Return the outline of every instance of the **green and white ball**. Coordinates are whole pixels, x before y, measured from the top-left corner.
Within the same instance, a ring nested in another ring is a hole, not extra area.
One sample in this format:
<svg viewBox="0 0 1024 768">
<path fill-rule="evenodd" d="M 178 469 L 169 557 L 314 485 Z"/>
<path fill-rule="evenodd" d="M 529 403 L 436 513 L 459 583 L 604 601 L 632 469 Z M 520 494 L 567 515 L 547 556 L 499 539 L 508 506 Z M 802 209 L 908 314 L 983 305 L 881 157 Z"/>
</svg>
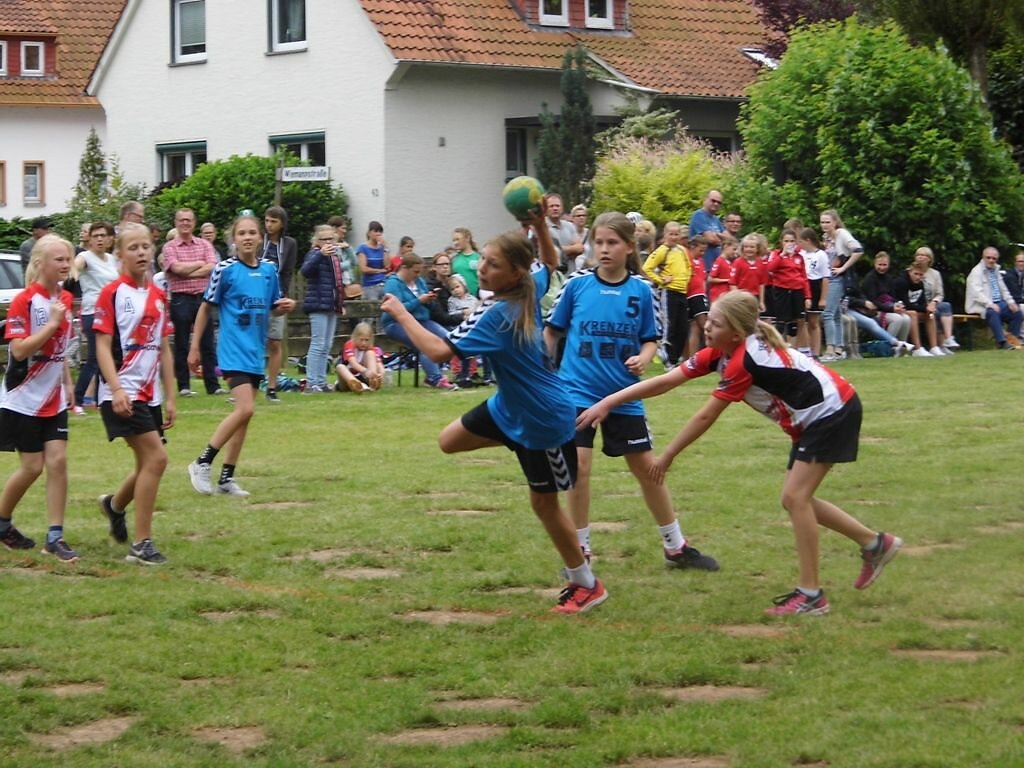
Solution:
<svg viewBox="0 0 1024 768">
<path fill-rule="evenodd" d="M 544 193 L 544 188 L 538 180 L 529 176 L 519 176 L 508 182 L 503 190 L 503 202 L 507 210 L 519 221 L 525 220 L 534 212 L 540 208 Z"/>
</svg>

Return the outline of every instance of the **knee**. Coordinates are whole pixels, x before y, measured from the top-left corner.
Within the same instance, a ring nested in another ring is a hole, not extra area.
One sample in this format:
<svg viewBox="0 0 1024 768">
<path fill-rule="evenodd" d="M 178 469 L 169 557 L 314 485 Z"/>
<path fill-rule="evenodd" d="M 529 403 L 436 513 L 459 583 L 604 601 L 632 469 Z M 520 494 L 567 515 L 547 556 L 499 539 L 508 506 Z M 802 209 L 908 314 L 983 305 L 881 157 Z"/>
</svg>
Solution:
<svg viewBox="0 0 1024 768">
<path fill-rule="evenodd" d="M 62 454 L 53 456 L 47 456 L 45 459 L 45 465 L 48 475 L 61 475 L 66 474 L 67 468 L 67 461 L 66 454 Z"/>
<path fill-rule="evenodd" d="M 28 458 L 23 458 L 21 465 L 21 469 L 24 474 L 30 477 L 33 483 L 41 475 L 44 468 L 44 460 L 42 454 L 36 454 Z"/>
<path fill-rule="evenodd" d="M 236 404 L 235 414 L 240 419 L 243 424 L 247 424 L 251 420 L 254 415 L 255 411 L 254 403 L 250 402 L 251 403 Z"/>
<path fill-rule="evenodd" d="M 162 450 L 146 459 L 146 467 L 154 474 L 162 477 L 168 465 L 168 456 L 166 450 Z"/>
</svg>

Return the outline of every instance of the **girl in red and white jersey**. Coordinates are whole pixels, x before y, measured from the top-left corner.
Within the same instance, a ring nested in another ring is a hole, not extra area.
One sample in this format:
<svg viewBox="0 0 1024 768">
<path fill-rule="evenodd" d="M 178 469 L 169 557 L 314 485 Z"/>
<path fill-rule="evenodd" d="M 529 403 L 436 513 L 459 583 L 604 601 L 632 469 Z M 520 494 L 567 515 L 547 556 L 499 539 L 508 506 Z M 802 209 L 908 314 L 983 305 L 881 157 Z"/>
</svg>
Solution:
<svg viewBox="0 0 1024 768">
<path fill-rule="evenodd" d="M 863 567 L 854 585 L 858 590 L 870 586 L 903 543 L 891 534 L 873 531 L 835 505 L 814 495 L 833 464 L 856 460 L 862 412 L 860 402 L 852 386 L 844 378 L 788 346 L 774 328 L 758 319 L 759 308 L 754 297 L 740 290 L 721 297 L 711 308 L 705 330 L 708 346 L 673 370 L 631 386 L 604 399 L 580 415 L 577 423 L 579 430 L 599 422 L 621 403 L 663 394 L 693 378 L 716 372 L 722 377 L 711 397 L 680 431 L 651 469 L 652 477 L 662 483 L 676 456 L 708 430 L 729 404 L 742 400 L 780 425 L 791 436 L 793 443 L 782 491 L 782 503 L 791 516 L 799 563 L 799 585 L 791 592 L 776 599 L 768 615 L 825 614 L 830 608 L 820 587 L 818 569 L 818 524 L 833 530 L 856 542 L 861 548 Z"/>
<path fill-rule="evenodd" d="M 781 247 L 772 251 L 767 261 L 768 290 L 772 291 L 772 305 L 776 329 L 790 339 L 791 343 L 796 341 L 806 317 L 806 312 L 811 306 L 811 292 L 802 254 L 797 244 L 797 233 L 790 229 L 784 229 L 781 236 Z"/>
<path fill-rule="evenodd" d="M 161 565 L 167 558 L 157 550 L 152 540 L 152 520 L 158 488 L 168 460 L 162 433 L 174 424 L 176 412 L 174 367 L 168 337 L 173 331 L 166 294 L 151 281 L 154 252 L 149 229 L 141 224 L 123 224 L 115 241 L 115 252 L 121 262 L 121 276 L 104 287 L 98 298 L 93 322 L 101 380 L 97 398 L 109 441 L 122 436 L 134 452 L 135 466 L 115 493 L 99 496 L 99 506 L 109 522 L 111 536 L 119 543 L 128 542 L 125 509 L 134 500 L 135 535 L 126 557 L 128 561 L 148 565 Z"/>
<path fill-rule="evenodd" d="M 732 271 L 730 275 L 730 292 L 744 291 L 756 297 L 758 301 L 760 311 L 765 312 L 765 301 L 766 265 L 763 259 L 767 249 L 766 243 L 760 235 L 751 233 L 743 238 L 740 245 L 740 257 L 732 261 Z"/>
<path fill-rule="evenodd" d="M 13 511 L 25 493 L 46 468 L 46 498 L 49 527 L 43 551 L 65 562 L 77 561 L 78 555 L 63 539 L 63 529 L 68 483 L 66 460 L 68 432 L 67 410 L 73 399 L 73 389 L 66 354 L 72 331 L 72 295 L 62 287 L 62 282 L 74 274 L 74 249 L 71 243 L 55 235 L 45 235 L 34 244 L 25 277 L 27 288 L 13 299 L 7 318 L 5 337 L 10 342 L 8 366 L 0 390 L 0 451 L 18 451 L 21 464 L 8 479 L 0 496 L 0 540 L 9 549 L 33 549 L 36 543 L 18 531 L 12 523 Z"/>
</svg>

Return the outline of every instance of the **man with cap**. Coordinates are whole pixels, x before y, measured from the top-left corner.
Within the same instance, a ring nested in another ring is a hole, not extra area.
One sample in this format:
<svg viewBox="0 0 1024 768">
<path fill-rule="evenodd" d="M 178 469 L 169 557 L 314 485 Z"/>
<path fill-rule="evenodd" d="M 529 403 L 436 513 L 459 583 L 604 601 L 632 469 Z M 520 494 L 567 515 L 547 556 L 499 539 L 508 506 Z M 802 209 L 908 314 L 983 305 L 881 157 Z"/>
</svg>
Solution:
<svg viewBox="0 0 1024 768">
<path fill-rule="evenodd" d="M 52 225 L 50 219 L 46 217 L 38 217 L 32 221 L 31 226 L 32 236 L 21 243 L 19 250 L 23 272 L 26 270 L 30 260 L 31 251 L 35 244 L 40 238 L 49 233 Z"/>
</svg>

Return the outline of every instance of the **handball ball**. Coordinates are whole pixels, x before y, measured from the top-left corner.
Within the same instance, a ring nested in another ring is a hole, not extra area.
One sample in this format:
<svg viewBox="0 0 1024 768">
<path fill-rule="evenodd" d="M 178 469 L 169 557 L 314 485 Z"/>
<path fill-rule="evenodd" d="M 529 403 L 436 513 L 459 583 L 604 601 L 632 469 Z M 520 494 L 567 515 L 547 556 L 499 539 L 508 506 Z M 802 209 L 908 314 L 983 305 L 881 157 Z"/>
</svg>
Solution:
<svg viewBox="0 0 1024 768">
<path fill-rule="evenodd" d="M 516 219 L 521 221 L 527 218 L 540 207 L 544 193 L 544 188 L 538 180 L 529 176 L 519 176 L 508 182 L 503 190 L 503 201 L 506 208 Z"/>
</svg>

